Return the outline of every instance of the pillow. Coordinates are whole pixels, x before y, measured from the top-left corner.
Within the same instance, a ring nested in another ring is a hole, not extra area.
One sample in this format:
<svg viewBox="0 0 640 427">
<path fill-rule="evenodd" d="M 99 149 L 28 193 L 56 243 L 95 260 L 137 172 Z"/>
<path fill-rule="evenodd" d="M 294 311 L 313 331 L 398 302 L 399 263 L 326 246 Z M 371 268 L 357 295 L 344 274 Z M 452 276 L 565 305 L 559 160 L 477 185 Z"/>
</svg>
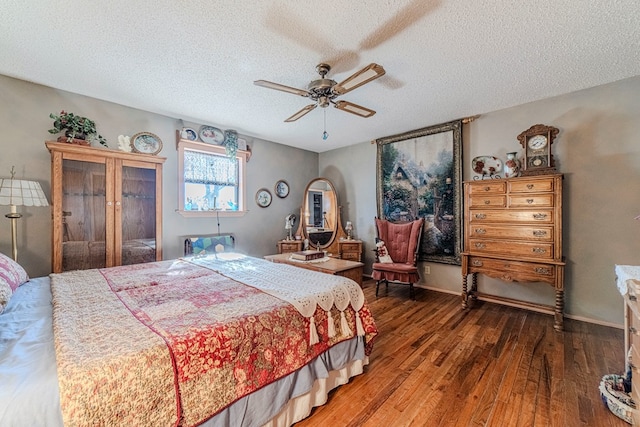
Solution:
<svg viewBox="0 0 640 427">
<path fill-rule="evenodd" d="M 8 303 L 10 298 L 12 295 L 12 290 L 8 283 L 4 279 L 0 278 L 0 315 L 4 310 L 4 309 Z"/>
<path fill-rule="evenodd" d="M 393 263 L 393 261 L 386 248 L 384 241 L 380 240 L 379 239 L 376 243 L 376 249 L 379 263 Z"/>
<path fill-rule="evenodd" d="M 28 281 L 29 277 L 23 267 L 21 266 L 11 258 L 1 253 L 0 254 L 0 279 L 4 279 L 13 292 L 22 284 Z"/>
</svg>

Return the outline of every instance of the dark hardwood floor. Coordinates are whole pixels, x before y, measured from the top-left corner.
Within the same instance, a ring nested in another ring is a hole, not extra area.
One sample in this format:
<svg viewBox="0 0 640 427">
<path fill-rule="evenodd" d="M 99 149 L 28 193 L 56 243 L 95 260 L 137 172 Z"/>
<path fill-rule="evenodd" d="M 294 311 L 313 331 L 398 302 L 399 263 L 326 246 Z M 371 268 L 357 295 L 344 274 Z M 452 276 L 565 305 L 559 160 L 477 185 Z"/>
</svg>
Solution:
<svg viewBox="0 0 640 427">
<path fill-rule="evenodd" d="M 623 330 L 566 319 L 564 333 L 554 332 L 552 316 L 477 300 L 472 310 L 462 311 L 458 296 L 416 288 L 416 300 L 409 300 L 409 287 L 390 284 L 388 294 L 381 285 L 379 297 L 375 297 L 375 281 L 365 280 L 364 290 L 379 330 L 366 372 L 330 393 L 328 404 L 314 410 L 309 418 L 297 423 L 296 427 L 315 426 L 608 426 L 624 427 L 629 425 L 608 411 L 600 399 L 598 388 L 601 377 L 608 373 L 621 373 L 624 369 Z"/>
</svg>

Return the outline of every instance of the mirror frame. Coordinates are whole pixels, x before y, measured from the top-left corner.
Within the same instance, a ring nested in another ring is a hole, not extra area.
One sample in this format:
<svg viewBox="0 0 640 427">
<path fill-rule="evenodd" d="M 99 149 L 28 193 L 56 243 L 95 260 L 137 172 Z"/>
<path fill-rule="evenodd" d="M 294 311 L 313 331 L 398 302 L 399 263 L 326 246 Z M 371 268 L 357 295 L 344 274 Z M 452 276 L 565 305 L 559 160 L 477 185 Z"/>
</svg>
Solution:
<svg viewBox="0 0 640 427">
<path fill-rule="evenodd" d="M 319 177 L 310 181 L 305 188 L 303 195 L 302 204 L 300 210 L 300 216 L 299 227 L 297 233 L 304 239 L 308 239 L 310 246 L 316 247 L 310 239 L 307 230 L 308 225 L 307 223 L 309 216 L 307 215 L 308 207 L 308 198 L 309 192 L 316 183 L 320 181 L 326 182 L 329 190 L 333 192 L 335 205 L 332 209 L 335 216 L 335 226 L 330 240 L 325 244 L 320 244 L 320 250 L 325 250 L 335 257 L 339 257 L 339 246 L 338 242 L 346 237 L 346 233 L 342 227 L 341 218 L 341 209 L 338 192 L 333 184 L 329 179 L 323 177 Z"/>
<path fill-rule="evenodd" d="M 377 144 L 377 189 L 378 217 L 395 222 L 407 222 L 424 216 L 425 220 L 418 256 L 418 260 L 457 265 L 461 264 L 461 242 L 462 216 L 461 209 L 462 167 L 462 121 L 458 120 L 374 140 Z"/>
</svg>

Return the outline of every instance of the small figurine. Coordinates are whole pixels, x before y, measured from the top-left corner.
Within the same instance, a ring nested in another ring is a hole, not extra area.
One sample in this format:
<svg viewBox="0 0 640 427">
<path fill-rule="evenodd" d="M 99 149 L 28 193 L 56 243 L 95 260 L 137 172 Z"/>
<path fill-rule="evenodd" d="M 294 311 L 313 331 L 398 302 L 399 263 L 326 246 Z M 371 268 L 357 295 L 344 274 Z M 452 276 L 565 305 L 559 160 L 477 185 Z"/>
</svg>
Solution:
<svg viewBox="0 0 640 427">
<path fill-rule="evenodd" d="M 125 152 L 131 152 L 132 148 L 130 142 L 130 138 L 129 136 L 119 135 L 118 138 L 118 149 Z"/>
</svg>

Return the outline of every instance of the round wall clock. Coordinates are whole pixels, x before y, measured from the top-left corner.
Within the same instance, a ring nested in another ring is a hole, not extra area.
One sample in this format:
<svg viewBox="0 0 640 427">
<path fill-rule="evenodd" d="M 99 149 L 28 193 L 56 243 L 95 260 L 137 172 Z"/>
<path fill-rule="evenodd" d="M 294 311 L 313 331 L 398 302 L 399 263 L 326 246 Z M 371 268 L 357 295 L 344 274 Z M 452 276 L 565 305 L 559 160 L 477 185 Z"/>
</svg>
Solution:
<svg viewBox="0 0 640 427">
<path fill-rule="evenodd" d="M 536 124 L 518 135 L 518 139 L 524 150 L 524 159 L 521 174 L 523 176 L 544 174 L 555 173 L 555 162 L 551 150 L 551 146 L 559 131 L 557 128 L 540 124 Z"/>
<path fill-rule="evenodd" d="M 257 191 L 255 198 L 256 202 L 259 206 L 264 208 L 269 206 L 270 205 L 272 200 L 272 196 L 269 190 L 265 188 L 262 188 Z"/>
</svg>

